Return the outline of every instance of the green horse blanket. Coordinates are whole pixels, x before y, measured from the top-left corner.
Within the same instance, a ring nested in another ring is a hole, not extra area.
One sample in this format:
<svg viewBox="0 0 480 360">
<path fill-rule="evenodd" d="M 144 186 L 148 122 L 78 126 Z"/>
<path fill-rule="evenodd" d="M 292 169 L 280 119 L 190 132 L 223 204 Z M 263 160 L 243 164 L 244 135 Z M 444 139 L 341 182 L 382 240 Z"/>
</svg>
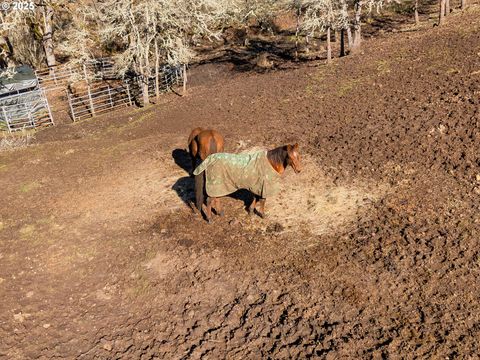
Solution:
<svg viewBox="0 0 480 360">
<path fill-rule="evenodd" d="M 214 197 L 221 197 L 232 193 L 240 189 L 246 189 L 263 198 L 266 198 L 276 194 L 279 190 L 279 180 L 281 177 L 273 168 L 268 160 L 266 151 L 259 151 L 261 152 L 236 154 L 224 153 L 218 153 L 209 155 L 195 170 L 193 174 L 198 175 L 205 171 L 206 185 L 205 183 L 207 196 Z"/>
</svg>

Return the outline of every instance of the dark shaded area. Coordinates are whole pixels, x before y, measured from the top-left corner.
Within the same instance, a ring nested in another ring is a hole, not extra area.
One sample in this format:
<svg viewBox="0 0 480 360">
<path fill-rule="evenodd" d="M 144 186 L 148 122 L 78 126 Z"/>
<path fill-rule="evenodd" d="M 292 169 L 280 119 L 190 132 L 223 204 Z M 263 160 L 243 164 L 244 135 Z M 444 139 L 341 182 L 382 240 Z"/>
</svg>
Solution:
<svg viewBox="0 0 480 360">
<path fill-rule="evenodd" d="M 172 157 L 174 160 L 176 165 L 177 165 L 190 174 L 193 171 L 192 166 L 191 158 L 189 153 L 184 149 L 176 149 L 172 151 Z"/>
<path fill-rule="evenodd" d="M 172 188 L 187 206 L 193 210 L 195 210 L 194 184 L 194 180 L 191 176 L 186 176 L 178 179 L 172 187 Z"/>
</svg>

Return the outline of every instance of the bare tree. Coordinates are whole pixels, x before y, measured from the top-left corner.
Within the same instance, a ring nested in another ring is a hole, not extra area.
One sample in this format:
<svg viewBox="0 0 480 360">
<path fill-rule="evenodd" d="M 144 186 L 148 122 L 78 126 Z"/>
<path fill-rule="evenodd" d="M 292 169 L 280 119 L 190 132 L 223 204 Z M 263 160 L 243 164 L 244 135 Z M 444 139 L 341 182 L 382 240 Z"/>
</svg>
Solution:
<svg viewBox="0 0 480 360">
<path fill-rule="evenodd" d="M 331 30 L 343 29 L 348 25 L 348 20 L 344 15 L 343 9 L 340 3 L 334 0 L 307 0 L 304 4 L 305 9 L 303 27 L 306 32 L 312 34 L 316 31 L 325 32 L 327 33 L 327 62 L 329 63 L 332 57 L 331 40 Z"/>
<path fill-rule="evenodd" d="M 445 8 L 446 4 L 446 0 L 439 0 L 439 22 L 438 24 L 439 26 L 444 24 Z"/>
<path fill-rule="evenodd" d="M 419 11 L 418 13 L 419 5 L 419 0 L 415 0 L 414 6 L 414 10 L 415 24 L 418 26 L 420 22 L 419 19 Z"/>
<path fill-rule="evenodd" d="M 54 11 L 51 3 L 45 1 L 42 2 L 40 7 L 42 12 L 43 18 L 43 27 L 42 42 L 46 57 L 47 65 L 49 67 L 56 65 L 56 60 L 54 52 L 53 31 L 53 19 Z"/>
<path fill-rule="evenodd" d="M 219 34 L 215 30 L 226 9 L 224 0 L 128 0 L 119 2 L 115 0 L 105 0 L 99 7 L 102 27 L 101 32 L 104 43 L 115 42 L 121 50 L 116 56 L 116 69 L 119 74 L 124 74 L 131 69 L 138 75 L 141 86 L 143 101 L 145 105 L 149 104 L 148 88 L 149 80 L 155 76 L 156 92 L 158 94 L 159 68 L 161 63 L 166 63 L 176 66 L 187 65 L 194 55 L 194 53 L 190 46 L 193 36 L 215 37 Z"/>
</svg>

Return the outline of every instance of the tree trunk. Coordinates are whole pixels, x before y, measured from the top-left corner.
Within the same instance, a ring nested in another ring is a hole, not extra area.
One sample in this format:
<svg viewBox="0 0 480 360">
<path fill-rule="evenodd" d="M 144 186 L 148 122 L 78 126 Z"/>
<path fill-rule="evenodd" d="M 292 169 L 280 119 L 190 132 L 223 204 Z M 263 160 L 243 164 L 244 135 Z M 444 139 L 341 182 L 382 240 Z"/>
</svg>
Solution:
<svg viewBox="0 0 480 360">
<path fill-rule="evenodd" d="M 340 57 L 341 57 L 345 56 L 345 29 L 341 29 L 340 36 Z"/>
<path fill-rule="evenodd" d="M 445 5 L 445 0 L 439 0 L 440 5 L 439 14 L 439 21 L 438 25 L 440 26 L 444 24 Z"/>
<path fill-rule="evenodd" d="M 354 4 L 354 11 L 355 15 L 354 22 L 354 28 L 353 39 L 352 50 L 358 49 L 360 47 L 362 39 L 361 38 L 361 16 L 362 4 L 363 6 L 362 0 L 356 0 Z"/>
<path fill-rule="evenodd" d="M 299 40 L 300 22 L 300 18 L 301 12 L 300 8 L 297 8 L 296 17 L 296 23 L 295 42 L 295 59 L 298 60 L 298 46 Z"/>
<path fill-rule="evenodd" d="M 44 31 L 42 41 L 43 46 L 46 56 L 47 66 L 50 67 L 56 65 L 56 60 L 53 49 L 54 49 L 53 42 L 53 27 L 52 23 L 53 13 L 53 8 L 49 5 L 45 4 L 43 8 L 44 22 Z"/>
<path fill-rule="evenodd" d="M 450 13 L 450 0 L 445 0 L 445 16 L 448 16 Z"/>
<path fill-rule="evenodd" d="M 347 19 L 349 18 L 348 13 L 348 6 L 346 0 L 341 0 L 342 6 L 342 15 Z M 348 43 L 349 50 L 352 46 L 352 42 L 353 43 L 352 39 L 352 35 L 350 26 L 349 23 L 346 27 Z"/>
<path fill-rule="evenodd" d="M 158 48 L 158 42 L 156 37 L 154 42 L 155 50 L 155 90 L 156 98 L 158 99 L 160 95 L 159 82 L 159 72 L 160 60 Z"/>
<path fill-rule="evenodd" d="M 183 64 L 183 96 L 185 96 L 187 91 L 187 71 L 186 64 Z"/>
<path fill-rule="evenodd" d="M 148 78 L 147 80 L 144 76 L 142 79 L 142 88 L 143 104 L 144 106 L 148 106 L 150 104 L 148 90 Z"/>
<path fill-rule="evenodd" d="M 346 30 L 347 32 L 347 36 L 349 50 L 353 45 L 353 38 L 351 30 L 351 28 L 349 25 Z"/>
<path fill-rule="evenodd" d="M 419 5 L 419 0 L 415 0 L 414 10 L 415 20 L 415 24 L 418 26 L 420 22 L 419 21 L 419 15 L 418 11 Z"/>
<path fill-rule="evenodd" d="M 330 63 L 332 59 L 331 42 L 331 28 L 329 27 L 327 27 L 327 63 Z"/>
</svg>

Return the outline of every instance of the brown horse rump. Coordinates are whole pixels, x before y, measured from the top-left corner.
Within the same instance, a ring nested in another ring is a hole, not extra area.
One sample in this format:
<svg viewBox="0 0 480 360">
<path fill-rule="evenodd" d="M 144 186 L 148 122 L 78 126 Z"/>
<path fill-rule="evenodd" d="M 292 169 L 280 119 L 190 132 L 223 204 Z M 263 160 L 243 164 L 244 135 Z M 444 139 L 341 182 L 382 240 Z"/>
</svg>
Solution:
<svg viewBox="0 0 480 360">
<path fill-rule="evenodd" d="M 266 198 L 276 194 L 279 190 L 279 181 L 281 177 L 273 168 L 268 160 L 266 151 L 259 151 L 261 152 L 238 154 L 218 153 L 210 155 L 194 170 L 194 175 L 198 175 L 205 171 L 206 178 L 206 182 L 205 186 L 207 195 L 211 197 L 220 197 L 228 195 L 240 189 L 246 189 L 263 198 Z"/>
</svg>

